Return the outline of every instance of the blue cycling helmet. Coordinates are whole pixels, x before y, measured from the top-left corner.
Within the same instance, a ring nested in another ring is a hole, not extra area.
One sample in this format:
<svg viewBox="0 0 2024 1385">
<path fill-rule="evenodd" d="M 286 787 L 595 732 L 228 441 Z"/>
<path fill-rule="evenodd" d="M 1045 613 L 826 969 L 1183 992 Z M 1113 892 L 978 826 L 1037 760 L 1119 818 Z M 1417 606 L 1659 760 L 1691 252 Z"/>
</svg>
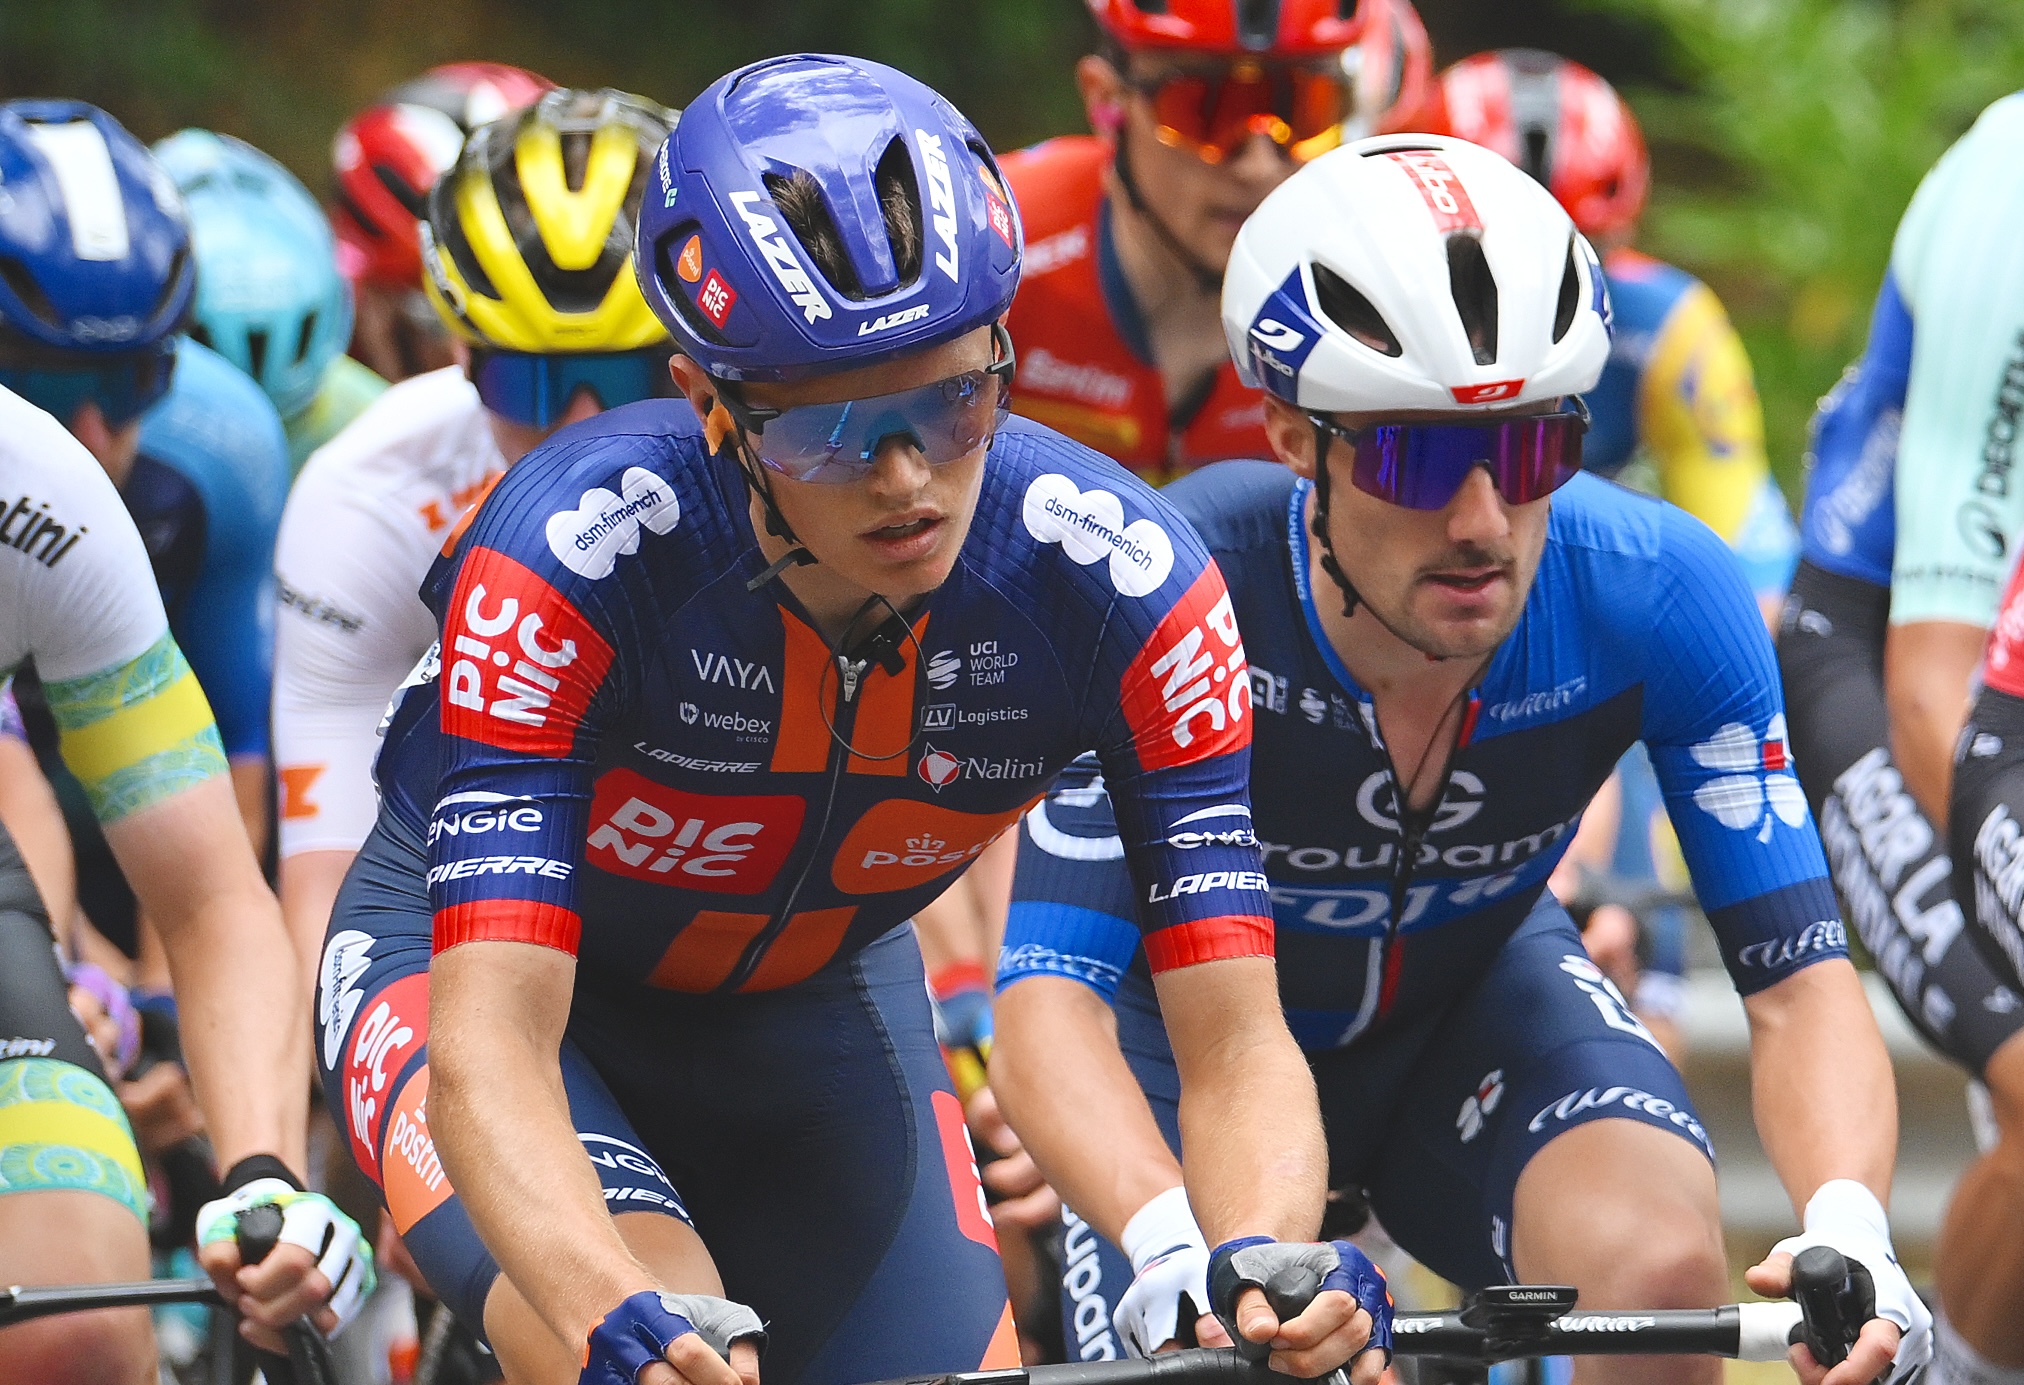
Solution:
<svg viewBox="0 0 2024 1385">
<path fill-rule="evenodd" d="M 930 88 L 890 66 L 848 57 L 802 54 L 756 62 L 722 77 L 695 100 L 661 149 L 640 211 L 635 262 L 644 295 L 681 350 L 721 381 L 783 381 L 863 367 L 947 341 L 998 319 L 1008 309 L 1018 282 L 1022 240 L 1017 214 L 989 148 L 969 120 Z M 817 236 L 834 242 L 835 274 L 826 274 L 775 201 L 792 182 Z M 902 197 L 911 206 L 919 243 L 898 247 L 889 235 L 883 202 Z"/>
<path fill-rule="evenodd" d="M 320 206 L 281 164 L 241 140 L 200 129 L 186 129 L 155 144 L 153 152 L 185 200 L 198 272 L 191 336 L 225 356 L 258 383 L 284 418 L 292 418 L 312 403 L 330 364 L 348 346 L 354 313 L 350 287 L 337 268 L 335 239 Z"/>
<path fill-rule="evenodd" d="M 0 326 L 14 347 L 63 353 L 130 354 L 161 346 L 179 329 L 193 295 L 194 273 L 183 203 L 170 179 L 141 144 L 107 113 L 81 101 L 17 100 L 0 105 Z"/>
</svg>

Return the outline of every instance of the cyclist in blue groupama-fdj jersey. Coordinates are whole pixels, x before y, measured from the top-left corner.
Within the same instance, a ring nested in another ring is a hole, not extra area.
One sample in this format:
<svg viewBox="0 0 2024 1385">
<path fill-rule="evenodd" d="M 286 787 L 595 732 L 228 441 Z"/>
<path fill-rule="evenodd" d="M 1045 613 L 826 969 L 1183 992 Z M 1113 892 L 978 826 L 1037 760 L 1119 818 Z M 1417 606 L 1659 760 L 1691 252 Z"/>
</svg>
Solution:
<svg viewBox="0 0 2024 1385">
<path fill-rule="evenodd" d="M 1822 404 L 1814 424 L 1803 521 L 1804 553 L 1778 644 L 1802 782 L 1818 813 L 1829 863 L 1854 923 L 1908 1018 L 1931 1043 L 1984 1083 L 1995 1137 L 1957 1184 L 1934 1254 L 1938 1303 L 1932 1383 L 2024 1380 L 2024 1023 L 2015 965 L 2006 959 L 2003 893 L 1976 887 L 1995 838 L 1981 833 L 2015 806 L 2005 775 L 2015 742 L 1998 645 L 1991 646 L 1989 685 L 1966 735 L 1961 728 L 1984 629 L 2006 627 L 1996 594 L 2024 526 L 2024 495 L 2007 470 L 2024 402 L 2024 250 L 2011 230 L 2024 212 L 2024 173 L 2013 155 L 2024 132 L 2024 95 L 1999 100 L 1927 175 L 1900 224 L 1863 355 Z"/>
<path fill-rule="evenodd" d="M 1608 350 L 1606 298 L 1595 256 L 1548 193 L 1496 155 L 1456 139 L 1406 135 L 1357 143 L 1299 170 L 1240 231 L 1222 301 L 1231 352 L 1269 392 L 1267 426 L 1284 467 L 1229 463 L 1169 487 L 1224 570 L 1254 664 L 1253 817 L 1202 817 L 1177 845 L 1259 841 L 1280 936 L 1280 994 L 1318 1082 L 1336 1186 L 1361 1187 L 1398 1243 L 1458 1283 L 1568 1282 L 1592 1305 L 1718 1303 L 1727 1285 L 1710 1149 L 1678 1074 L 1590 961 L 1545 881 L 1593 793 L 1629 743 L 1646 741 L 1752 1024 L 1765 1141 L 1806 1222 L 1777 1252 L 1825 1242 L 1864 1262 L 1875 1277 L 1878 1311 L 1833 1385 L 1923 1364 L 1926 1316 L 1892 1255 L 1884 1211 L 1897 1128 L 1888 1059 L 1850 964 L 1814 831 L 1791 775 L 1769 638 L 1738 568 L 1712 532 L 1679 511 L 1578 474 L 1585 415 L 1571 398 L 1592 387 Z M 1192 1164 L 1200 1129 L 1172 1119 L 1172 1067 L 1123 923 L 1135 885 L 1116 877 L 1110 827 L 1088 791 L 1029 816 L 1001 971 L 991 1078 L 1009 1119 L 1068 1204 L 1114 1244 L 1104 1278 L 1123 1287 L 1116 1325 L 1142 1351 L 1175 1333 L 1177 1299 L 1214 1296 L 1215 1257 L 1191 1224 L 1171 1144 Z M 1714 1364 L 1680 1360 L 1613 1378 L 1712 1380 Z M 1784 1293 L 1790 1258 L 1776 1253 L 1750 1274 L 1761 1292 Z"/>
<path fill-rule="evenodd" d="M 957 1104 L 939 1060 L 918 953 L 904 924 L 1085 750 L 1111 775 L 1194 1118 L 1211 1123 L 1195 1172 L 1208 1230 L 1236 1244 L 1224 1305 L 1294 1373 L 1316 1375 L 1389 1338 L 1383 1282 L 1351 1246 L 1312 1243 L 1324 1190 L 1313 1092 L 1274 1000 L 1261 860 L 1245 840 L 1185 851 L 1173 841 L 1186 818 L 1244 811 L 1249 685 L 1221 579 L 1184 523 L 1154 494 L 1075 443 L 1005 416 L 1012 347 L 998 323 L 1017 285 L 1021 232 L 988 148 L 948 102 L 893 68 L 804 54 L 757 63 L 719 79 L 688 108 L 646 178 L 637 244 L 640 287 L 676 339 L 683 402 L 639 402 L 567 430 L 510 471 L 424 587 L 443 640 L 397 708 L 378 770 L 385 807 L 336 904 L 319 981 L 327 1091 L 381 1177 L 417 1263 L 462 1319 L 487 1333 L 512 1379 L 733 1385 L 758 1378 L 757 1338 L 773 1377 L 824 1383 L 1017 1363 L 1006 1295 Z M 1292 1261 L 1315 1268 L 1321 1292 L 1281 1325 L 1255 1287 Z M 1384 1366 L 1381 1349 L 1356 1362 L 1360 1385 Z"/>
</svg>

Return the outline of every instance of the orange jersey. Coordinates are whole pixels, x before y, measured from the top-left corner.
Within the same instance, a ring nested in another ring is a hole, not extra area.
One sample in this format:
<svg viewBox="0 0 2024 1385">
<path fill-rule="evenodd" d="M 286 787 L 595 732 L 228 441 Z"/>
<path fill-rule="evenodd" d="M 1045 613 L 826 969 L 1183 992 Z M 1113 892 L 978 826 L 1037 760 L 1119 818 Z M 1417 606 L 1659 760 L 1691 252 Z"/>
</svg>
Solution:
<svg viewBox="0 0 2024 1385">
<path fill-rule="evenodd" d="M 1092 135 L 1053 139 L 1006 157 L 1000 162 L 1018 203 L 1027 238 L 1021 285 L 1010 314 L 1010 330 L 1019 354 L 1013 409 L 1106 454 L 1156 485 L 1208 462 L 1240 457 L 1269 459 L 1272 455 L 1263 427 L 1263 395 L 1242 385 L 1232 364 L 1220 366 L 1208 393 L 1179 418 L 1169 410 L 1163 376 L 1152 360 L 1143 325 L 1114 253 L 1102 175 L 1110 159 L 1110 145 Z"/>
</svg>

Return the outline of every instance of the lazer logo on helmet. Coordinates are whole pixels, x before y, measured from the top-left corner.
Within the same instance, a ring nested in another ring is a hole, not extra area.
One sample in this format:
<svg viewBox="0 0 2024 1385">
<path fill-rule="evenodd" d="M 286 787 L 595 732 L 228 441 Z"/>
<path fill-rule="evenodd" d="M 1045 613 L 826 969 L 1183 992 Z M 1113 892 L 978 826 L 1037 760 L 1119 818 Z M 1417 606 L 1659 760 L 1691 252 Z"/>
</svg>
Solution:
<svg viewBox="0 0 2024 1385">
<path fill-rule="evenodd" d="M 571 603 L 535 573 L 500 552 L 482 546 L 473 550 L 459 577 L 444 632 L 448 645 L 443 690 L 442 724 L 444 732 L 524 753 L 554 758 L 567 754 L 582 716 L 612 662 L 613 650 Z"/>
<path fill-rule="evenodd" d="M 753 205 L 763 199 L 757 191 L 744 190 L 732 193 L 729 199 L 743 220 L 750 236 L 782 287 L 810 324 L 831 317 L 831 309 L 796 258 L 774 220 L 766 214 L 752 210 Z"/>
<path fill-rule="evenodd" d="M 930 304 L 922 303 L 910 308 L 878 317 L 860 324 L 857 335 L 861 337 L 886 331 L 925 318 L 930 310 Z"/>
<path fill-rule="evenodd" d="M 945 249 L 934 256 L 935 263 L 952 282 L 959 282 L 954 191 L 940 137 L 916 128 L 914 134 L 927 171 L 933 226 Z"/>
</svg>

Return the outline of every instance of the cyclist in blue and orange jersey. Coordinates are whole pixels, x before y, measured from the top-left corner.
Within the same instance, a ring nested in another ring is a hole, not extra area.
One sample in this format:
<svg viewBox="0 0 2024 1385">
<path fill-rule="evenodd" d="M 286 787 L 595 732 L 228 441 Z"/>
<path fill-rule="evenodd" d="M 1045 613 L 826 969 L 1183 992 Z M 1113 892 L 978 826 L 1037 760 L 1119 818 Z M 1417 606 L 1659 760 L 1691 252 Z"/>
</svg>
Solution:
<svg viewBox="0 0 2024 1385">
<path fill-rule="evenodd" d="M 231 1301 L 263 1324 L 287 1323 L 314 1308 L 319 1326 L 334 1330 L 372 1287 L 371 1257 L 352 1222 L 302 1185 L 308 992 L 237 813 L 222 746 L 205 697 L 171 634 L 142 539 L 99 463 L 53 418 L 0 387 L 0 492 L 10 498 L 0 537 L 0 674 L 13 678 L 32 665 L 60 732 L 61 753 L 160 934 L 175 971 L 184 1020 L 182 1051 L 223 1176 L 224 1196 L 198 1210 L 201 1257 Z M 136 1279 L 148 1273 L 149 1193 L 134 1135 L 113 1088 L 121 1042 L 101 1061 L 69 1007 L 46 908 L 9 832 L 0 831 L 0 1132 L 0 1277 L 12 1284 Z M 64 1385 L 154 1382 L 158 1366 L 145 1312 L 53 1318 L 0 1331 L 0 1357 L 10 1378 Z M 45 138 L 71 169 L 89 178 L 95 148 L 104 174 L 104 133 L 94 120 L 28 122 L 11 109 L 0 114 L 0 166 L 18 212 L 41 190 L 8 137 Z M 283 1245 L 261 1267 L 241 1269 L 232 1240 L 235 1212 L 265 1202 L 283 1208 Z M 105 222 L 53 217 L 54 236 L 108 234 Z M 38 805 L 47 837 L 23 843 L 33 852 L 59 834 L 47 796 Z M 50 302 L 53 327 L 75 328 L 76 300 Z M 18 371 L 23 346 L 8 341 L 7 372 Z M 131 375 L 113 356 L 102 366 L 110 378 Z M 10 815 L 22 785 L 9 783 Z"/>
<path fill-rule="evenodd" d="M 2024 493 L 2007 480 L 2009 450 L 2024 397 L 2024 254 L 2008 229 L 2024 211 L 2024 178 L 2012 153 L 2024 132 L 2024 95 L 1997 101 L 1927 175 L 1900 221 L 1863 355 L 1822 403 L 1813 425 L 1802 527 L 1804 553 L 1778 641 L 1802 782 L 1818 813 L 1830 864 L 1857 929 L 1908 1019 L 1932 1045 L 1980 1080 L 1988 1119 L 1976 1122 L 1984 1150 L 1957 1183 L 1935 1249 L 1935 1383 L 2024 1381 L 2024 1014 L 2005 823 L 2018 811 L 2014 774 L 2016 588 L 1998 599 L 2024 525 Z M 1986 634 L 1985 689 L 1967 715 Z"/>
<path fill-rule="evenodd" d="M 1012 344 L 1000 323 L 1019 277 L 1020 223 L 982 137 L 947 101 L 894 69 L 854 59 L 800 54 L 745 66 L 705 89 L 646 168 L 636 246 L 639 286 L 676 342 L 681 401 L 643 401 L 574 425 L 512 467 L 423 587 L 442 638 L 396 706 L 378 764 L 383 810 L 339 895 L 319 977 L 325 1087 L 428 1281 L 520 1381 L 755 1382 L 762 1334 L 768 1376 L 817 1384 L 1015 1364 L 1006 1293 L 958 1107 L 938 1055 L 919 953 L 905 925 L 1076 756 L 1095 748 L 1116 783 L 1194 1118 L 1211 1130 L 1191 1171 L 1213 1233 L 1236 1242 L 1225 1307 L 1294 1374 L 1321 1374 L 1389 1337 L 1382 1281 L 1351 1246 L 1313 1243 L 1323 1192 L 1312 1090 L 1275 1002 L 1258 851 L 1240 840 L 1185 852 L 1168 840 L 1192 814 L 1242 811 L 1250 719 L 1242 650 L 1216 569 L 1164 501 L 1093 453 L 1007 413 Z M 1254 1287 L 1293 1262 L 1324 1276 L 1312 1304 L 1281 1324 Z M 1384 1350 L 1356 1361 L 1358 1385 L 1376 1380 Z"/>
<path fill-rule="evenodd" d="M 1790 769 L 1774 653 L 1745 579 L 1718 537 L 1683 511 L 1582 474 L 1583 407 L 1610 351 L 1600 263 L 1549 194 L 1493 153 L 1453 138 L 1409 134 L 1365 140 L 1315 160 L 1270 196 L 1239 233 L 1224 293 L 1225 333 L 1248 378 L 1272 392 L 1266 416 L 1279 463 L 1221 463 L 1166 488 L 1225 574 L 1247 649 L 1255 709 L 1250 812 L 1199 813 L 1170 843 L 1202 852 L 1234 840 L 1260 844 L 1279 936 L 1279 997 L 1318 1083 L 1335 1187 L 1361 1189 L 1398 1245 L 1456 1284 L 1571 1283 L 1590 1306 L 1716 1304 L 1728 1288 L 1711 1149 L 1676 1070 L 1597 969 L 1546 883 L 1591 798 L 1629 744 L 1646 742 L 1752 1027 L 1759 1125 L 1804 1228 L 1748 1275 L 1760 1292 L 1785 1293 L 1789 1252 L 1828 1243 L 1870 1268 L 1878 1314 L 1832 1375 L 1799 1354 L 1803 1380 L 1852 1385 L 1925 1364 L 1927 1317 L 1892 1253 L 1885 1209 L 1897 1139 L 1890 1061 L 1847 952 L 1817 835 Z M 1028 1150 L 1086 1224 L 1068 1252 L 1123 1292 L 1113 1325 L 1140 1352 L 1166 1342 L 1215 1288 L 1216 1256 L 1189 1221 L 1207 1207 L 1182 1180 L 1202 1128 L 1173 1118 L 1173 1068 L 1129 919 L 1144 890 L 1119 872 L 1119 815 L 1087 781 L 1059 790 L 1024 820 L 1015 902 L 999 972 L 992 1085 Z M 1714 1380 L 1715 1362 L 1596 1363 L 1594 1379 Z"/>
<path fill-rule="evenodd" d="M 287 447 L 277 413 L 258 386 L 216 354 L 179 334 L 193 294 L 194 272 L 182 202 L 165 170 L 110 115 L 77 101 L 15 101 L 0 109 L 0 153 L 15 204 L 31 198 L 42 211 L 0 219 L 0 251 L 17 270 L 0 289 L 0 382 L 62 420 L 111 476 L 144 539 L 171 625 L 217 720 L 245 821 L 257 850 L 266 842 L 273 538 L 287 481 Z M 71 782 L 56 757 L 54 730 L 38 698 L 23 698 L 40 757 L 60 787 Z M 74 790 L 65 800 L 80 852 L 98 856 L 98 831 Z M 81 880 L 93 919 L 106 925 L 123 907 L 91 896 L 108 874 L 97 870 Z"/>
<path fill-rule="evenodd" d="M 1268 455 L 1260 396 L 1240 383 L 1221 339 L 1216 302 L 1224 267 L 1238 225 L 1299 163 L 1339 143 L 1346 121 L 1357 134 L 1402 128 L 1426 89 L 1430 62 L 1424 31 L 1408 0 L 1368 0 L 1359 7 L 1318 0 L 1255 5 L 1233 0 L 1088 0 L 1102 32 L 1101 50 L 1078 63 L 1077 80 L 1095 135 L 1059 137 L 1007 157 L 1004 166 L 1030 237 L 1029 261 L 1009 326 L 1021 348 L 1016 409 L 1117 460 L 1155 485 L 1208 461 Z"/>
<path fill-rule="evenodd" d="M 432 186 L 454 164 L 468 132 L 534 102 L 555 84 L 525 69 L 490 62 L 461 62 L 439 66 L 388 91 L 345 123 L 334 138 L 330 221 L 337 237 L 339 267 L 353 288 L 356 312 L 349 353 L 391 382 L 452 365 L 452 338 L 424 297 L 418 232 Z"/>
<path fill-rule="evenodd" d="M 233 137 L 190 128 L 159 142 L 152 151 L 183 195 L 198 278 L 189 335 L 222 355 L 259 383 L 281 416 L 288 443 L 291 474 L 385 389 L 386 381 L 344 353 L 353 322 L 353 293 L 337 267 L 335 239 L 322 211 L 294 176 L 264 153 Z"/>
</svg>

